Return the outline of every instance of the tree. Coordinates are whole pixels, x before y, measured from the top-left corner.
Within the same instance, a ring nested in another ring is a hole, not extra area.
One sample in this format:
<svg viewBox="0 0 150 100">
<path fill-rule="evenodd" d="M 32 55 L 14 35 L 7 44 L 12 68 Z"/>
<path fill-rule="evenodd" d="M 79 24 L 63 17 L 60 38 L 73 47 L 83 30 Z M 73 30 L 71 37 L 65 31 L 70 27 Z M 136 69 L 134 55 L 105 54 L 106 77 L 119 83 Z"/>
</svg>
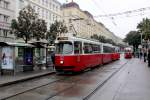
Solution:
<svg viewBox="0 0 150 100">
<path fill-rule="evenodd" d="M 115 45 L 117 44 L 111 39 L 106 39 L 105 36 L 103 36 L 99 35 L 99 36 L 96 34 L 95 34 L 90 37 L 93 39 L 95 39 L 99 41 L 100 42 L 105 43 L 109 43 Z"/>
<path fill-rule="evenodd" d="M 99 36 L 96 34 L 95 34 L 90 37 L 93 39 L 99 40 Z"/>
<path fill-rule="evenodd" d="M 99 35 L 99 36 L 96 34 L 95 34 L 90 37 L 93 39 L 95 39 L 99 41 L 100 42 L 106 43 L 104 42 L 106 42 L 106 38 L 103 36 Z"/>
<path fill-rule="evenodd" d="M 33 24 L 33 38 L 35 38 L 38 42 L 40 39 L 44 39 L 45 38 L 45 34 L 47 31 L 47 26 L 45 20 L 41 19 L 37 19 Z"/>
<path fill-rule="evenodd" d="M 67 33 L 68 32 L 67 27 L 62 23 L 64 22 L 60 22 L 56 21 L 50 26 L 50 29 L 48 33 L 47 32 L 47 37 L 51 43 L 53 43 L 57 36 L 62 34 L 63 33 Z"/>
<path fill-rule="evenodd" d="M 116 44 L 112 39 L 106 39 L 106 43 L 109 43 L 113 45 L 117 45 Z"/>
<path fill-rule="evenodd" d="M 146 40 L 149 39 L 150 39 L 150 19 L 146 18 L 144 18 L 138 25 L 137 27 L 138 31 L 142 33 Z"/>
<path fill-rule="evenodd" d="M 141 36 L 139 32 L 135 31 L 131 31 L 126 35 L 126 39 L 125 37 L 124 42 L 128 43 L 128 44 L 133 46 L 135 50 L 136 49 L 137 49 L 139 45 L 140 43 L 141 45 Z"/>
<path fill-rule="evenodd" d="M 20 9 L 19 15 L 17 19 L 18 20 L 14 19 L 12 20 L 11 24 L 12 32 L 10 33 L 15 34 L 16 37 L 18 38 L 22 38 L 25 42 L 26 43 L 33 38 L 37 38 L 35 39 L 39 40 L 45 37 L 44 34 L 46 31 L 46 25 L 45 21 L 44 21 L 40 19 L 39 20 L 36 12 L 35 14 L 35 10 L 29 5 L 28 6 L 24 8 L 21 11 Z"/>
<path fill-rule="evenodd" d="M 106 43 L 106 39 L 105 36 L 101 36 L 100 34 L 99 39 L 99 41 L 105 43 Z"/>
</svg>

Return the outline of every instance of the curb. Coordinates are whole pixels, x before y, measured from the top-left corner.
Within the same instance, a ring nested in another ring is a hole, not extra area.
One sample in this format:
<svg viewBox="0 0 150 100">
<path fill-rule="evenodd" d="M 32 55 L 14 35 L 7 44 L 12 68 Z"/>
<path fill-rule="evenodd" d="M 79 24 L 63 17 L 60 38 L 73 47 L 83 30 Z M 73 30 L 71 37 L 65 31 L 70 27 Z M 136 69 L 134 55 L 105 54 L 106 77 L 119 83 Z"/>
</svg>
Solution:
<svg viewBox="0 0 150 100">
<path fill-rule="evenodd" d="M 14 84 L 21 82 L 23 82 L 29 80 L 34 79 L 48 75 L 55 74 L 55 71 L 51 72 L 45 73 L 38 75 L 34 75 L 30 77 L 31 76 L 28 77 L 17 79 L 13 81 L 9 81 L 4 83 L 0 83 L 0 87 L 6 86 Z"/>
</svg>

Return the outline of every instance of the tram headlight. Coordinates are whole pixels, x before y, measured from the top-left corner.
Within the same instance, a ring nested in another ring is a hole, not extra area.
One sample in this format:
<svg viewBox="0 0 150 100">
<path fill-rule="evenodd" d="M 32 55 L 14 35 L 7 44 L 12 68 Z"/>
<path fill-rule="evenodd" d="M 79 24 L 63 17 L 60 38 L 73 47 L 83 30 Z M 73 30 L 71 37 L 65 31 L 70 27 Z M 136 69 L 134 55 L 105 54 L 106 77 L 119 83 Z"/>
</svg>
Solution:
<svg viewBox="0 0 150 100">
<path fill-rule="evenodd" d="M 60 64 L 63 64 L 64 62 L 65 61 L 60 61 Z"/>
</svg>

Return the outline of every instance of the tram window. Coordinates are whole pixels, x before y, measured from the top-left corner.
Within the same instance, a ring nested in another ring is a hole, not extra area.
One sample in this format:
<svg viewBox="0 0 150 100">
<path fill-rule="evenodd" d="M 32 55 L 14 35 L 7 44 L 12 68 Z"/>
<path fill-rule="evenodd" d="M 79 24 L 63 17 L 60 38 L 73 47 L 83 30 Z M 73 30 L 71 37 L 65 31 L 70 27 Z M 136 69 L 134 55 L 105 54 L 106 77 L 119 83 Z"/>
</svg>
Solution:
<svg viewBox="0 0 150 100">
<path fill-rule="evenodd" d="M 73 47 L 71 42 L 61 42 L 57 44 L 56 47 L 56 53 L 59 54 L 72 54 L 73 51 Z"/>
<path fill-rule="evenodd" d="M 105 46 L 103 48 L 104 53 L 112 53 L 112 51 L 113 51 L 111 47 Z"/>
<path fill-rule="evenodd" d="M 114 47 L 113 49 L 112 47 L 112 53 L 115 53 L 116 52 Z"/>
<path fill-rule="evenodd" d="M 90 53 L 92 53 L 92 45 L 87 43 L 84 43 L 84 52 L 85 54 Z"/>
<path fill-rule="evenodd" d="M 77 54 L 82 54 L 82 43 L 77 41 L 75 42 L 74 43 L 74 53 Z"/>
<path fill-rule="evenodd" d="M 99 45 L 93 45 L 92 48 L 94 53 L 100 53 L 101 50 Z"/>
</svg>

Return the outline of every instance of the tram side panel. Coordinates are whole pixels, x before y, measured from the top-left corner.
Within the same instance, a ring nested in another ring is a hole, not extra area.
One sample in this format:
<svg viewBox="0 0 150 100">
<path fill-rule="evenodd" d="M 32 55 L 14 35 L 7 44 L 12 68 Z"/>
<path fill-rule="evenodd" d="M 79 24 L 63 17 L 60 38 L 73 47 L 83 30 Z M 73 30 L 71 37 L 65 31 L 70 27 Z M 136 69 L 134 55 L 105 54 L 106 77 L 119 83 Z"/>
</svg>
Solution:
<svg viewBox="0 0 150 100">
<path fill-rule="evenodd" d="M 120 59 L 120 54 L 118 53 L 113 53 L 112 56 L 112 60 L 114 61 Z"/>
<path fill-rule="evenodd" d="M 94 67 L 102 64 L 102 54 L 85 54 L 87 55 L 76 56 L 76 63 L 74 71 L 81 71 L 91 67 Z"/>
<path fill-rule="evenodd" d="M 72 71 L 76 72 L 84 70 L 90 67 L 94 67 L 98 65 L 101 65 L 102 63 L 102 54 L 89 54 L 87 55 L 80 55 L 64 56 L 56 55 L 55 60 L 56 62 L 55 67 L 56 65 L 56 70 L 61 71 Z"/>
<path fill-rule="evenodd" d="M 55 67 L 57 71 L 70 71 L 74 69 L 75 67 L 76 61 L 75 63 L 76 57 L 77 56 L 69 55 L 63 55 L 65 56 L 60 55 L 56 55 L 55 60 Z"/>
<path fill-rule="evenodd" d="M 112 54 L 110 53 L 104 53 L 103 56 L 103 64 L 106 64 L 112 61 Z"/>
<path fill-rule="evenodd" d="M 83 60 L 85 68 L 99 66 L 97 65 L 102 65 L 102 54 L 87 54 L 89 55 L 84 55 Z"/>
</svg>

